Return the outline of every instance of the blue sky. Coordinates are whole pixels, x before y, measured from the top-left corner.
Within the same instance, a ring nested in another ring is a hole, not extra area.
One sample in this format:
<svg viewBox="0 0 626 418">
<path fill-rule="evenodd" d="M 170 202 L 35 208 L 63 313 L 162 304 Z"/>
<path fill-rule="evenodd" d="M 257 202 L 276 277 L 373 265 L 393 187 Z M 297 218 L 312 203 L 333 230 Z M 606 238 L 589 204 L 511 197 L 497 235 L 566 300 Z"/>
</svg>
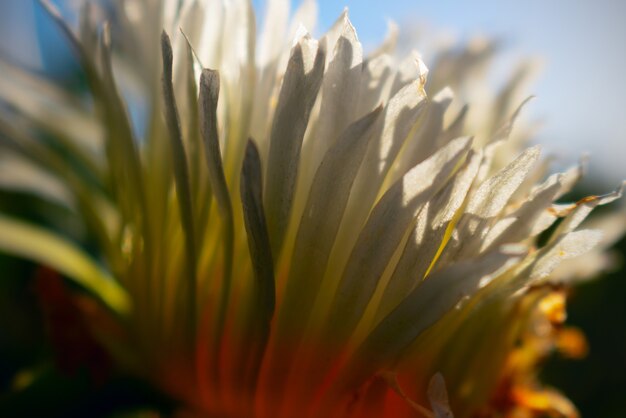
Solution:
<svg viewBox="0 0 626 418">
<path fill-rule="evenodd" d="M 529 92 L 538 96 L 528 109 L 531 116 L 546 121 L 537 139 L 566 163 L 575 161 L 581 152 L 590 152 L 592 172 L 615 184 L 626 175 L 626 164 L 621 162 L 626 153 L 626 79 L 623 74 L 626 66 L 626 1 L 620 0 L 417 0 L 318 0 L 320 8 L 319 29 L 324 30 L 336 19 L 345 6 L 349 7 L 351 18 L 365 47 L 373 45 L 384 36 L 388 18 L 402 25 L 427 24 L 433 31 L 450 33 L 462 39 L 474 34 L 498 35 L 509 41 L 505 57 L 528 55 L 540 57 L 544 63 L 542 74 Z M 0 0 L 0 55 L 6 55 L 9 48 L 11 55 L 26 59 L 27 51 L 36 50 L 36 40 L 30 35 L 34 0 Z M 11 48 L 5 39 L 21 39 L 20 48 Z M 252 0 L 261 13 L 265 0 Z"/>
</svg>

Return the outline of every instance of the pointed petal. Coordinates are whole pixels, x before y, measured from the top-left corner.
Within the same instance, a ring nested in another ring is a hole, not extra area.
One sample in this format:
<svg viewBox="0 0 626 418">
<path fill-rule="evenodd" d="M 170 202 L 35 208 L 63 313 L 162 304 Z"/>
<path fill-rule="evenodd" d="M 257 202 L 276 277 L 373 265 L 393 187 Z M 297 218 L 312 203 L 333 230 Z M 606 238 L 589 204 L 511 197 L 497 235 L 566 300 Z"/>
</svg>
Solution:
<svg viewBox="0 0 626 418">
<path fill-rule="evenodd" d="M 510 248 L 484 255 L 468 261 L 455 264 L 439 272 L 434 273 L 431 277 L 413 290 L 392 312 L 379 323 L 357 350 L 336 382 L 335 389 L 341 393 L 352 389 L 374 374 L 394 364 L 403 353 L 406 348 L 428 328 L 449 312 L 464 298 L 471 297 L 475 292 L 518 262 L 524 254 L 522 250 Z"/>
<path fill-rule="evenodd" d="M 217 110 L 220 87 L 220 77 L 217 71 L 203 69 L 200 81 L 199 111 L 200 115 L 200 128 L 203 140 L 207 167 L 210 186 L 218 207 L 219 213 L 223 223 L 223 234 L 222 239 L 224 250 L 223 254 L 224 260 L 218 311 L 216 319 L 216 332 L 219 338 L 224 326 L 227 307 L 229 306 L 232 281 L 234 241 L 234 229 L 233 210 L 224 172 L 218 134 L 218 127 Z"/>
<path fill-rule="evenodd" d="M 168 129 L 171 154 L 174 172 L 174 176 L 182 228 L 184 233 L 185 240 L 187 294 L 186 301 L 189 305 L 188 313 L 190 326 L 195 332 L 196 310 L 197 270 L 197 245 L 195 233 L 194 219 L 187 158 L 184 146 L 172 80 L 172 49 L 169 37 L 164 30 L 161 39 L 163 66 L 163 73 L 162 82 L 165 107 L 165 115 Z"/>
<path fill-rule="evenodd" d="M 420 89 L 420 82 L 416 81 L 406 86 L 395 95 L 385 107 L 384 116 L 381 120 L 382 126 L 381 134 L 373 138 L 356 180 L 353 193 L 350 198 L 349 208 L 352 225 L 348 234 L 354 237 L 365 220 L 376 199 L 380 192 L 387 174 L 425 106 L 424 96 Z"/>
<path fill-rule="evenodd" d="M 542 249 L 535 262 L 532 267 L 528 283 L 534 284 L 549 277 L 550 274 L 562 261 L 579 256 L 586 253 L 595 247 L 602 240 L 602 232 L 595 230 L 580 230 L 566 234 L 552 244 Z"/>
<path fill-rule="evenodd" d="M 316 41 L 306 35 L 294 48 L 284 78 L 272 127 L 266 180 L 265 207 L 274 257 L 278 257 L 289 220 L 298 172 L 302 142 L 312 108 L 321 85 L 324 67 L 325 51 L 319 48 Z"/>
<path fill-rule="evenodd" d="M 405 147 L 395 163 L 390 173 L 387 177 L 386 182 L 394 181 L 401 176 L 412 167 L 421 162 L 450 141 L 440 142 L 439 139 L 442 133 L 444 116 L 454 97 L 451 90 L 445 89 L 436 95 L 433 99 L 426 102 L 424 106 L 426 108 L 421 113 L 416 126 L 415 132 L 407 139 Z"/>
<path fill-rule="evenodd" d="M 337 19 L 323 36 L 319 43 L 324 45 L 327 51 L 334 51 L 337 42 L 344 30 L 346 23 L 349 19 L 348 14 L 348 9 L 349 8 L 345 7 L 340 15 Z M 330 56 L 327 56 L 325 60 L 330 61 Z"/>
<path fill-rule="evenodd" d="M 282 50 L 285 40 L 285 31 L 289 16 L 290 2 L 287 0 L 268 0 L 266 3 L 266 8 L 263 28 L 260 35 L 259 40 L 258 60 L 261 67 L 265 66 L 277 59 Z M 307 28 L 311 30 L 314 28 Z"/>
<path fill-rule="evenodd" d="M 370 53 L 368 54 L 367 59 L 369 61 L 378 57 L 384 54 L 392 55 L 395 51 L 398 41 L 399 32 L 399 28 L 397 24 L 393 21 L 389 20 L 387 24 L 387 33 L 383 42 Z"/>
<path fill-rule="evenodd" d="M 298 27 L 303 27 L 312 34 L 315 30 L 318 12 L 318 5 L 316 0 L 303 0 L 293 15 L 291 26 L 287 40 L 291 41 L 296 35 Z"/>
<path fill-rule="evenodd" d="M 393 79 L 392 58 L 388 55 L 382 55 L 374 59 L 363 61 L 363 70 L 361 76 L 361 81 L 359 97 L 360 97 L 357 107 L 356 114 L 359 115 L 365 114 L 378 105 L 388 101 Z"/>
<path fill-rule="evenodd" d="M 452 181 L 429 202 L 419 214 L 417 221 L 386 287 L 378 309 L 377 318 L 381 318 L 391 311 L 411 290 L 423 280 L 431 265 L 436 261 L 436 257 L 445 245 L 445 238 L 446 232 L 455 215 L 463 203 L 476 175 L 482 157 L 480 153 L 474 153 L 470 151 L 465 166 L 461 168 Z"/>
<path fill-rule="evenodd" d="M 570 192 L 574 187 L 582 178 L 587 170 L 587 160 L 585 157 L 581 157 L 579 162 L 576 166 L 569 169 L 564 173 L 561 179 L 562 188 L 557 195 L 556 198 L 557 199 Z"/>
<path fill-rule="evenodd" d="M 253 384 L 256 380 L 260 367 L 260 363 L 269 337 L 271 320 L 274 314 L 275 304 L 275 283 L 273 263 L 268 232 L 263 209 L 262 196 L 262 177 L 261 164 L 258 152 L 253 142 L 249 140 L 246 149 L 241 176 L 240 191 L 249 252 L 251 257 L 254 276 L 250 316 L 252 320 L 249 335 L 252 338 L 249 381 Z"/>
<path fill-rule="evenodd" d="M 503 244 L 518 242 L 527 238 L 533 237 L 544 230 L 550 225 L 549 220 L 545 215 L 551 216 L 552 221 L 556 220 L 556 216 L 551 215 L 548 210 L 551 204 L 555 199 L 562 187 L 560 180 L 561 175 L 556 174 L 547 179 L 546 182 L 533 192 L 531 196 L 516 210 L 506 217 L 499 220 L 490 230 L 487 234 L 482 244 L 481 251 L 487 251 Z"/>
<path fill-rule="evenodd" d="M 308 172 L 314 173 L 327 150 L 356 116 L 355 111 L 359 101 L 359 89 L 362 71 L 362 47 L 357 37 L 356 32 L 350 21 L 346 20 L 341 34 L 335 46 L 332 58 L 325 73 L 321 91 L 321 98 L 320 113 L 316 121 L 315 136 L 312 140 L 311 148 L 307 153 Z"/>
<path fill-rule="evenodd" d="M 563 235 L 575 230 L 597 206 L 601 206 L 612 202 L 622 197 L 623 190 L 626 183 L 623 183 L 618 189 L 611 193 L 601 196 L 590 196 L 577 202 L 575 208 L 559 225 L 552 235 L 550 241 L 551 243 Z"/>
<path fill-rule="evenodd" d="M 482 242 L 490 227 L 493 220 L 503 209 L 513 194 L 524 180 L 539 156 L 539 147 L 534 147 L 526 150 L 507 166 L 481 184 L 471 195 L 464 213 L 456 226 L 451 240 L 438 261 L 438 267 L 456 259 L 464 259 L 478 253 Z"/>
<path fill-rule="evenodd" d="M 535 96 L 530 96 L 522 102 L 514 112 L 510 118 L 497 130 L 492 137 L 489 142 L 491 143 L 505 140 L 509 138 L 517 120 L 520 114 L 523 109 Z"/>
<path fill-rule="evenodd" d="M 259 153 L 251 139 L 247 144 L 242 173 L 240 189 L 249 248 L 254 272 L 259 290 L 260 303 L 263 308 L 262 317 L 268 321 L 272 318 L 274 309 L 274 280 L 273 265 L 268 233 L 262 203 L 262 174 Z"/>
<path fill-rule="evenodd" d="M 298 231 L 291 261 L 291 268 L 282 310 L 287 315 L 283 318 L 298 327 L 305 323 L 320 286 L 337 232 L 345 210 L 352 185 L 364 156 L 376 123 L 381 113 L 380 107 L 349 126 L 342 135 L 329 150 L 318 169 L 311 187 Z"/>
<path fill-rule="evenodd" d="M 334 299 L 329 327 L 338 335 L 346 337 L 345 333 L 351 333 L 363 314 L 393 253 L 399 244 L 407 229 L 424 205 L 445 185 L 453 171 L 468 151 L 472 141 L 468 138 L 459 138 L 410 171 L 385 193 L 373 210 L 358 239 L 345 268 Z"/>
<path fill-rule="evenodd" d="M 200 82 L 200 95 L 199 100 L 201 133 L 203 138 L 206 162 L 208 168 L 209 180 L 219 208 L 220 213 L 229 229 L 233 230 L 232 206 L 230 197 L 225 178 L 219 141 L 218 130 L 217 109 L 220 87 L 220 80 L 219 73 L 213 70 L 203 69 Z"/>
<path fill-rule="evenodd" d="M 540 151 L 538 147 L 534 147 L 528 149 L 509 165 L 481 185 L 473 196 L 468 204 L 467 213 L 482 218 L 490 218 L 495 216 L 504 208 L 510 197 L 521 183 L 539 156 Z"/>
</svg>

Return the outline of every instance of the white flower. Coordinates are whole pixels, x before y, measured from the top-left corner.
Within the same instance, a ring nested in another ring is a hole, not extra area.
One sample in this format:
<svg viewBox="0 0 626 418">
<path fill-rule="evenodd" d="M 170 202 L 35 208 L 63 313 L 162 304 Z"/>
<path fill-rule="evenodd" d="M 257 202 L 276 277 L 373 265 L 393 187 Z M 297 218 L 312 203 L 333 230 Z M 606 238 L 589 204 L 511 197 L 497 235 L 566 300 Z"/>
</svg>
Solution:
<svg viewBox="0 0 626 418">
<path fill-rule="evenodd" d="M 510 360 L 521 353 L 515 346 L 539 320 L 561 324 L 536 304 L 555 293 L 550 277 L 561 261 L 589 252 L 601 239 L 598 231 L 577 228 L 593 207 L 619 197 L 620 191 L 567 206 L 552 203 L 569 191 L 581 174 L 580 166 L 534 185 L 547 173 L 537 147 L 522 149 L 528 130 L 511 131 L 519 110 L 512 107 L 521 75 L 517 72 L 500 95 L 484 100 L 485 108 L 468 107 L 447 86 L 462 91 L 476 80 L 474 71 L 491 56 L 495 44 L 488 42 L 442 53 L 430 73 L 417 52 L 398 65 L 393 58 L 395 31 L 373 54 L 366 56 L 346 12 L 319 41 L 304 30 L 314 26 L 315 2 L 305 0 L 288 27 L 288 1 L 269 1 L 265 25 L 257 42 L 254 13 L 248 1 L 128 1 L 115 11 L 111 27 L 94 25 L 87 12 L 78 38 L 48 3 L 42 0 L 79 58 L 91 94 L 80 99 L 39 78 L 1 63 L 0 97 L 6 109 L 0 119 L 3 153 L 1 169 L 28 173 L 2 182 L 2 187 L 23 188 L 80 219 L 81 234 L 52 230 L 0 215 L 0 249 L 47 264 L 85 288 L 103 307 L 96 316 L 118 324 L 115 333 L 93 320 L 93 332 L 123 368 L 149 380 L 183 403 L 187 413 L 219 417 L 413 416 L 416 412 L 434 417 L 464 417 L 511 412 L 513 407 L 534 413 L 551 410 L 573 417 L 576 410 L 554 393 L 542 410 L 529 390 L 536 361 L 526 368 Z M 99 251 L 92 257 L 76 241 L 93 242 Z M 544 245 L 537 238 L 563 217 Z M 545 353 L 532 347 L 523 352 L 535 360 Z M 540 340 L 552 348 L 556 334 Z M 146 117 L 131 121 L 129 114 L 140 111 Z M 494 403 L 495 396 L 509 396 L 508 403 Z"/>
</svg>

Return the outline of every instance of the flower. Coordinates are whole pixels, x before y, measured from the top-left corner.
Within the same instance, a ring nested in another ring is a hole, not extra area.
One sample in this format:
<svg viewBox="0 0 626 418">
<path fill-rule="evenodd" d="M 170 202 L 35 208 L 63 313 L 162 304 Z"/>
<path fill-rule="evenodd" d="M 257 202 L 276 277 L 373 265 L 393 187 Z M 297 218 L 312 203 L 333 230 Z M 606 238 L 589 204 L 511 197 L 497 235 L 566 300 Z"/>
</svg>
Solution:
<svg viewBox="0 0 626 418">
<path fill-rule="evenodd" d="M 0 249 L 47 265 L 80 285 L 85 293 L 73 309 L 119 367 L 151 382 L 181 402 L 181 415 L 216 417 L 318 417 L 421 416 L 436 417 L 535 416 L 545 412 L 573 418 L 577 410 L 555 391 L 538 388 L 534 377 L 539 360 L 557 345 L 573 355 L 585 350 L 580 335 L 563 327 L 565 275 L 554 282 L 550 275 L 561 262 L 591 251 L 602 239 L 599 231 L 577 228 L 592 209 L 620 197 L 621 191 L 567 205 L 553 203 L 570 190 L 583 171 L 580 166 L 537 183 L 547 173 L 536 146 L 524 150 L 525 135 L 511 132 L 519 110 L 511 107 L 523 72 L 517 73 L 487 109 L 469 110 L 447 85 L 461 92 L 475 80 L 475 71 L 490 58 L 496 44 L 480 42 L 442 53 L 427 84 L 428 69 L 416 52 L 400 65 L 392 58 L 395 32 L 373 53 L 366 57 L 346 12 L 319 41 L 300 26 L 287 31 L 287 2 L 270 1 L 264 28 L 257 45 L 254 14 L 248 1 L 127 1 L 115 12 L 111 27 L 94 25 L 95 10 L 85 9 L 78 37 L 46 0 L 41 1 L 76 53 L 89 88 L 89 97 L 77 97 L 42 79 L 3 64 L 7 77 L 0 85 L 5 110 L 0 119 L 3 146 L 12 153 L 3 160 L 18 175 L 6 186 L 26 189 L 77 218 L 78 233 L 62 225 L 56 231 L 5 215 L 0 216 Z M 293 18 L 311 28 L 316 3 L 306 0 Z M 81 242 L 97 248 L 91 254 Z"/>
</svg>

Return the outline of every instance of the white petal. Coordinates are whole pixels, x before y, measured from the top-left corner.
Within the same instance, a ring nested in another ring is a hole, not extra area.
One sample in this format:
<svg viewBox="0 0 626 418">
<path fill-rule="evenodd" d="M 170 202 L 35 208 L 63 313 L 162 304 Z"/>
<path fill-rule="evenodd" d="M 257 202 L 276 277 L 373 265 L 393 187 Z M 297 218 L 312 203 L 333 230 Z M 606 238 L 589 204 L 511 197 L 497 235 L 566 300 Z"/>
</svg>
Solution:
<svg viewBox="0 0 626 418">
<path fill-rule="evenodd" d="M 288 40 L 295 39 L 298 28 L 303 27 L 307 29 L 310 33 L 314 33 L 315 30 L 318 12 L 317 0 L 303 0 L 299 7 L 295 12 L 292 19 L 291 28 L 289 32 Z"/>
<path fill-rule="evenodd" d="M 551 242 L 570 232 L 575 230 L 587 217 L 596 207 L 613 202 L 621 197 L 623 192 L 624 184 L 622 184 L 618 189 L 611 193 L 601 196 L 591 196 L 576 203 L 576 207 L 559 225 L 552 235 L 550 241 Z"/>
<path fill-rule="evenodd" d="M 547 279 L 551 273 L 562 261 L 582 255 L 594 248 L 602 240 L 602 232 L 595 230 L 582 230 L 571 232 L 562 236 L 556 241 L 547 247 L 545 247 L 537 257 L 530 274 L 529 283 L 533 284 L 541 280 Z"/>
<path fill-rule="evenodd" d="M 541 232 L 549 225 L 546 216 L 551 216 L 553 221 L 557 219 L 548 210 L 552 202 L 556 197 L 562 187 L 560 181 L 561 175 L 556 175 L 552 176 L 539 188 L 534 191 L 532 196 L 516 210 L 506 217 L 499 220 L 491 229 L 487 234 L 482 244 L 481 252 L 497 246 L 508 243 L 514 243 L 532 237 Z"/>
<path fill-rule="evenodd" d="M 307 321 L 309 312 L 314 302 L 325 273 L 327 263 L 348 199 L 353 182 L 363 158 L 377 120 L 381 113 L 379 108 L 352 124 L 328 151 L 315 176 L 300 223 L 295 242 L 283 308 L 286 317 L 280 317 L 300 328 Z"/>
<path fill-rule="evenodd" d="M 379 137 L 373 139 L 358 176 L 355 194 L 350 199 L 362 208 L 368 208 L 373 204 L 379 192 L 387 173 L 425 106 L 424 97 L 420 91 L 420 84 L 417 80 L 405 87 L 393 97 L 385 109 L 382 131 Z M 367 213 L 361 213 L 356 217 L 357 221 L 363 215 L 367 216 Z"/>
<path fill-rule="evenodd" d="M 311 111 L 321 85 L 324 67 L 325 51 L 318 47 L 318 43 L 307 36 L 301 40 L 293 50 L 282 85 L 278 103 L 274 117 L 271 133 L 264 200 L 267 219 L 274 256 L 278 256 L 289 220 L 300 161 L 300 153 L 303 139 Z"/>
<path fill-rule="evenodd" d="M 468 156 L 465 166 L 461 168 L 452 181 L 431 200 L 418 215 L 416 226 L 409 237 L 394 271 L 386 287 L 377 312 L 379 318 L 385 315 L 403 299 L 424 277 L 435 258 L 442 245 L 447 228 L 457 211 L 463 203 L 475 176 L 481 160 L 481 153 Z"/>
<path fill-rule="evenodd" d="M 388 55 L 384 54 L 374 59 L 366 60 L 363 64 L 363 71 L 361 76 L 360 97 L 357 107 L 356 115 L 365 114 L 378 105 L 387 102 L 389 97 L 393 80 L 392 58 Z"/>
<path fill-rule="evenodd" d="M 260 66 L 263 67 L 267 65 L 271 62 L 277 59 L 282 51 L 285 44 L 285 32 L 289 18 L 290 4 L 290 0 L 267 0 L 266 5 L 266 9 L 263 28 L 259 39 L 258 60 Z M 308 29 L 313 30 L 310 26 Z"/>
<path fill-rule="evenodd" d="M 516 190 L 529 172 L 539 155 L 539 147 L 534 147 L 528 149 L 506 167 L 484 182 L 471 195 L 466 208 L 454 231 L 451 239 L 438 262 L 439 267 L 453 260 L 463 259 L 479 252 L 482 242 L 494 219 L 502 210 L 507 203 L 510 197 Z"/>
<path fill-rule="evenodd" d="M 411 292 L 385 319 L 379 323 L 353 355 L 344 371 L 337 381 L 335 388 L 340 391 L 350 390 L 375 373 L 395 363 L 409 345 L 426 329 L 434 324 L 458 304 L 463 299 L 474 294 L 479 288 L 509 269 L 525 254 L 519 251 L 506 250 L 488 254 L 466 262 L 458 263 L 434 274 Z"/>
<path fill-rule="evenodd" d="M 406 141 L 406 145 L 401 154 L 398 158 L 386 180 L 386 183 L 392 182 L 401 176 L 409 169 L 431 155 L 438 149 L 445 145 L 448 141 L 442 142 L 440 139 L 443 127 L 444 116 L 454 97 L 452 91 L 448 89 L 444 89 L 435 96 L 432 100 L 425 102 L 425 108 L 418 120 L 414 132 L 410 138 Z"/>
<path fill-rule="evenodd" d="M 31 163 L 24 159 L 5 150 L 1 150 L 3 154 L 0 158 L 0 188 L 7 190 L 19 191 L 33 194 L 43 199 L 63 206 L 70 209 L 75 207 L 74 198 L 64 183 L 43 170 L 37 165 Z"/>
<path fill-rule="evenodd" d="M 467 214 L 476 216 L 480 218 L 490 218 L 496 216 L 504 207 L 511 196 L 524 179 L 539 156 L 539 147 L 534 147 L 527 150 L 514 161 L 498 173 L 481 185 L 468 203 Z"/>
<path fill-rule="evenodd" d="M 468 151 L 471 144 L 470 138 L 459 138 L 407 173 L 404 177 L 388 190 L 375 207 L 361 232 L 344 271 L 336 293 L 331 314 L 330 328 L 343 333 L 348 332 L 357 324 L 366 308 L 391 257 L 411 223 L 422 208 L 447 182 L 451 174 Z"/>
<path fill-rule="evenodd" d="M 359 89 L 362 71 L 362 48 L 355 31 L 350 21 L 346 19 L 344 23 L 343 31 L 335 46 L 332 58 L 325 73 L 321 91 L 321 101 L 320 112 L 315 125 L 315 131 L 307 150 L 307 157 L 303 168 L 307 171 L 307 178 L 313 174 L 327 150 L 356 116 L 355 112 L 359 101 Z"/>
</svg>

